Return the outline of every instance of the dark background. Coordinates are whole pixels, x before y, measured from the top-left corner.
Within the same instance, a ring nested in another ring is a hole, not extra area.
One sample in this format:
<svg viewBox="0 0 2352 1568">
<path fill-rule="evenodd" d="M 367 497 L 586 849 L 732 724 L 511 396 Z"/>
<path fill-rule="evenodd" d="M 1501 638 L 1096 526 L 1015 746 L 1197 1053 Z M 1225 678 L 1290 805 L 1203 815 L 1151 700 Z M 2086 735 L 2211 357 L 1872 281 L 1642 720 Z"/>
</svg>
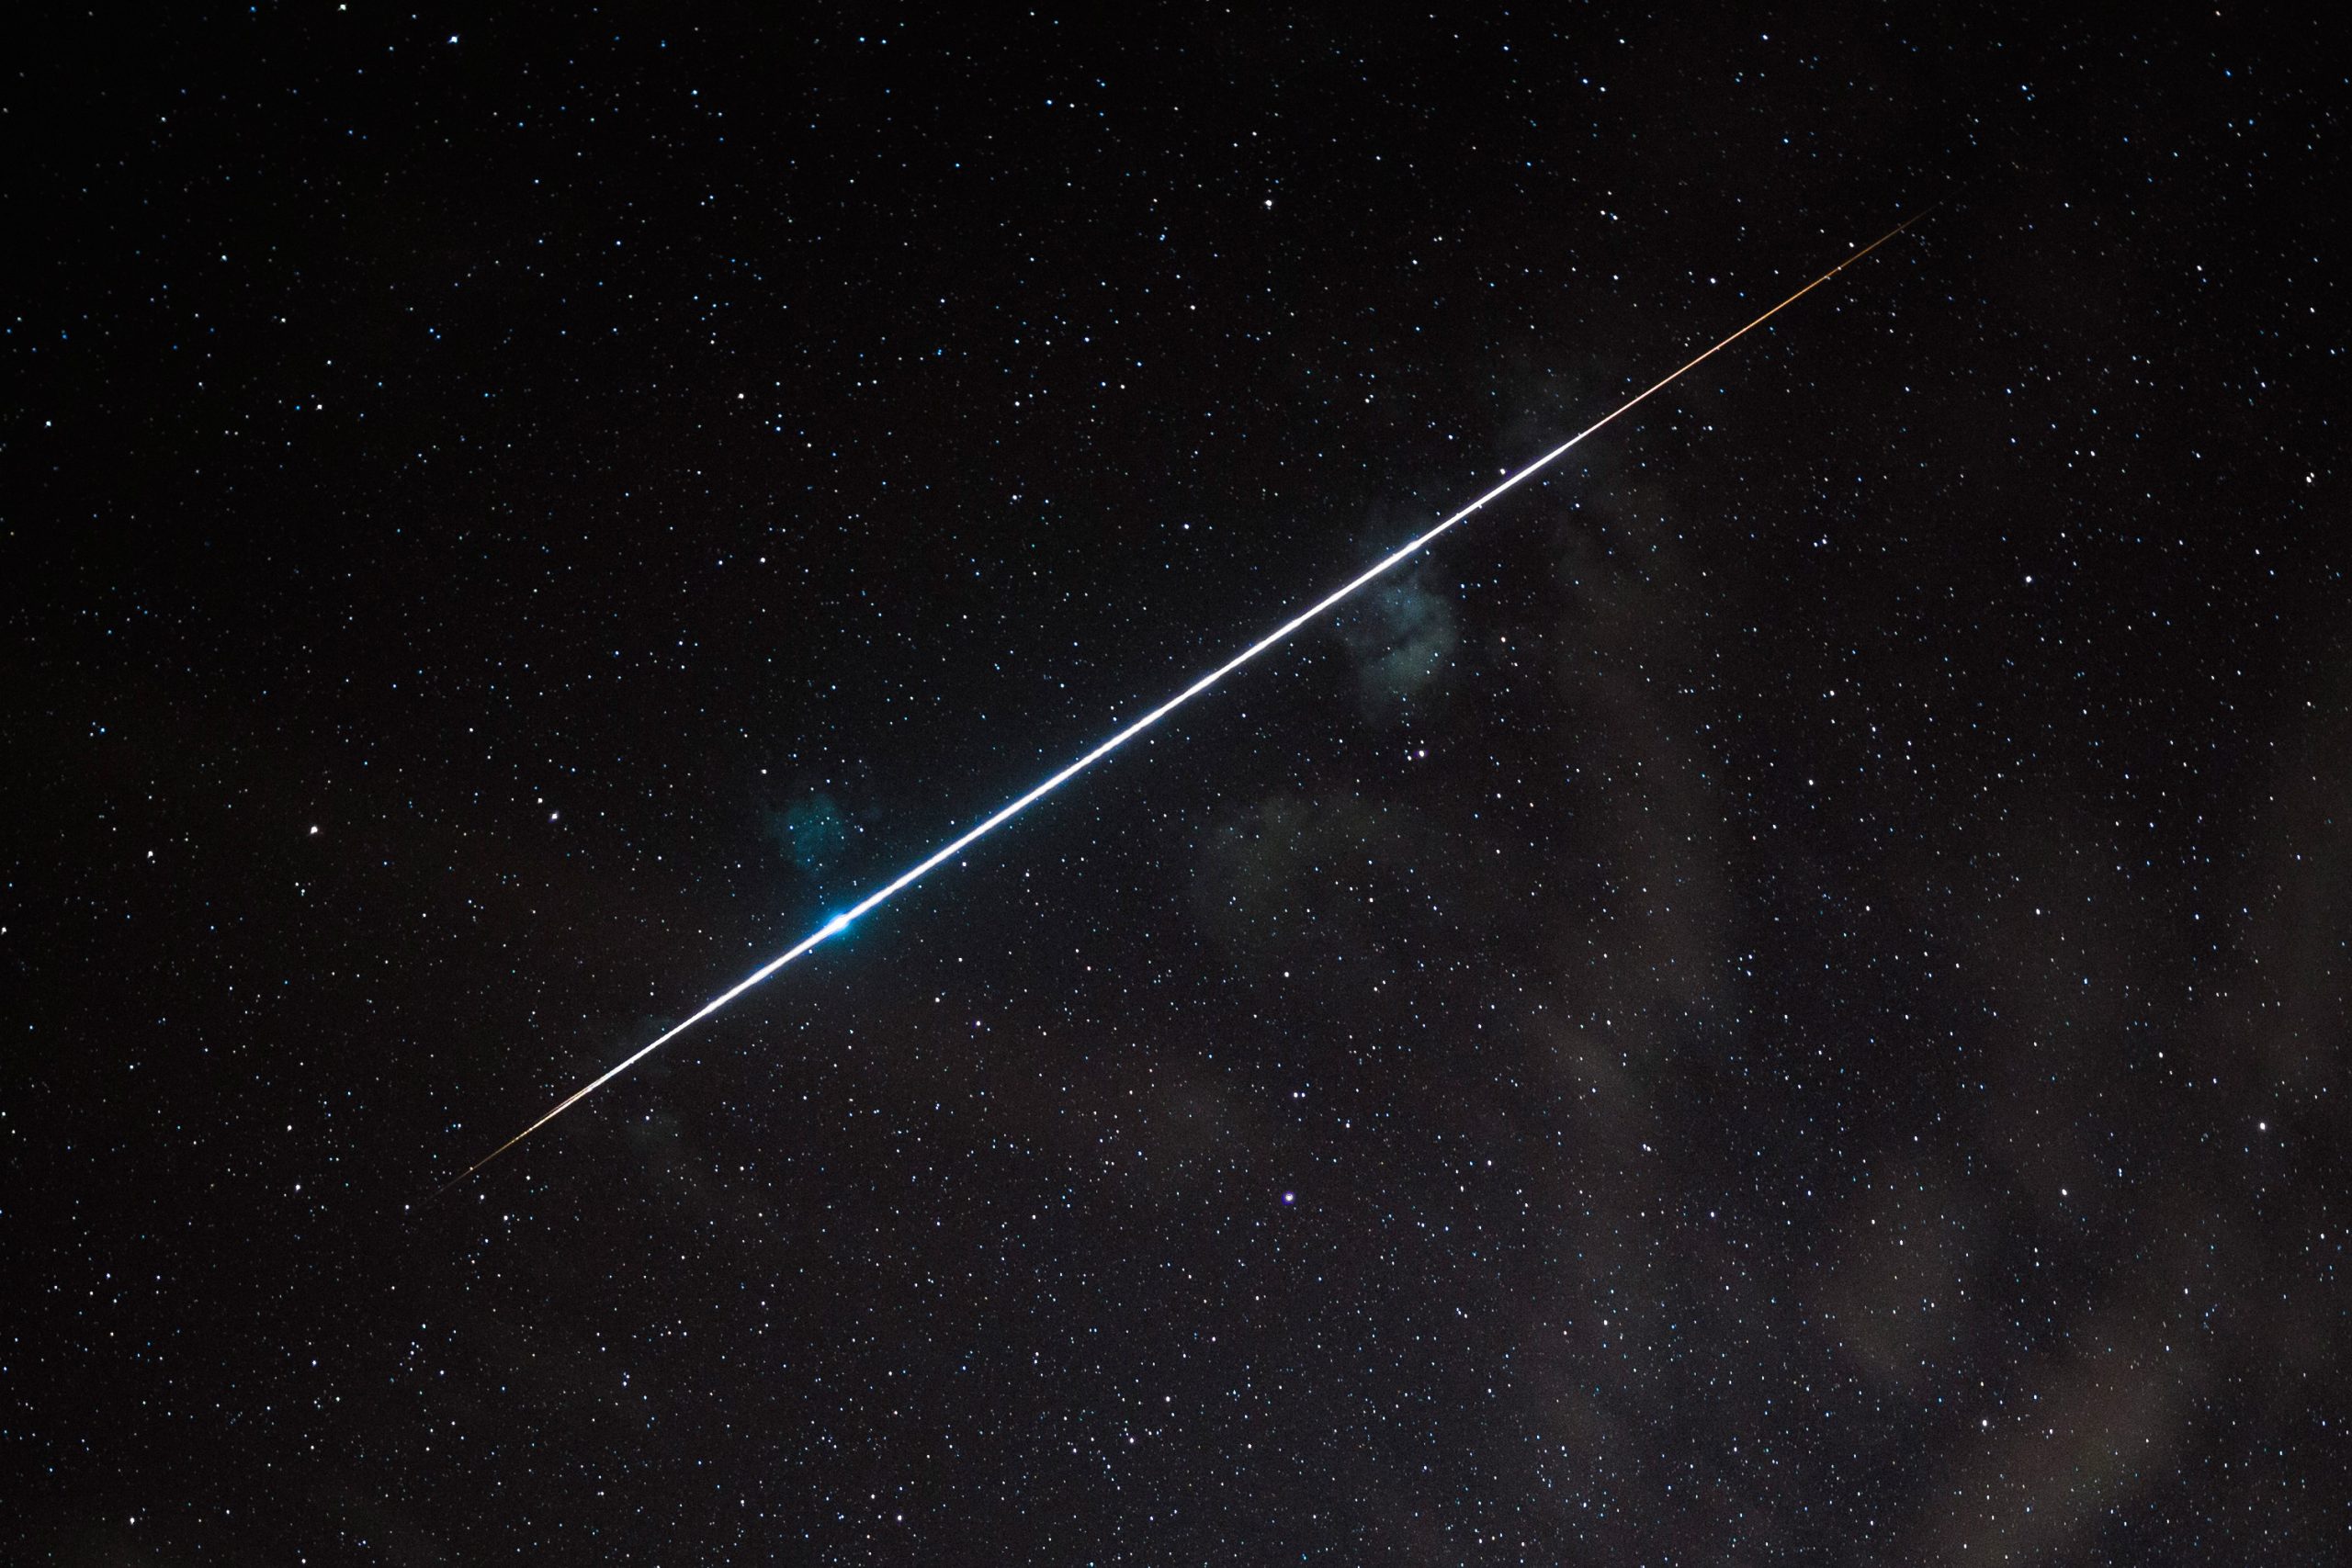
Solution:
<svg viewBox="0 0 2352 1568">
<path fill-rule="evenodd" d="M 6 117 L 5 630 L 0 1555 L 71 1563 L 2321 1562 L 2346 1549 L 2346 932 L 2352 931 L 2352 626 L 2346 611 L 2345 57 L 2336 36 L 2244 6 L 2105 24 L 2025 10 L 1531 10 L 1481 20 L 1126 6 L 1101 14 L 651 6 L 437 17 L 358 5 L 12 13 Z M 839 908 L 1409 535 L 1902 218 L 1933 216 L 1335 615 L 437 1201 L 436 1184 Z"/>
</svg>

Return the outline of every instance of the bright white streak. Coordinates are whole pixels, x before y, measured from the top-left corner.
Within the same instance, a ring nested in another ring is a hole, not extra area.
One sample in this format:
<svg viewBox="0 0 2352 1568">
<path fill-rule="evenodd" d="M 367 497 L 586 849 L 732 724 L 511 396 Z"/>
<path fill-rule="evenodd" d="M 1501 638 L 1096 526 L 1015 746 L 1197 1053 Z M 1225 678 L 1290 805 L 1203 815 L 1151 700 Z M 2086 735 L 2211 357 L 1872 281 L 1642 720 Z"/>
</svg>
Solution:
<svg viewBox="0 0 2352 1568">
<path fill-rule="evenodd" d="M 1098 761 L 1114 752 L 1238 669 L 1419 552 L 1476 513 L 1553 464 L 1579 444 L 1920 220 L 1923 211 L 1852 254 L 1758 316 L 1699 354 L 1380 560 L 1048 778 L 865 897 L 670 1029 L 556 1104 L 550 1111 L 445 1185 L 443 1190 L 465 1179 L 628 1069 L 962 852 Z"/>
</svg>

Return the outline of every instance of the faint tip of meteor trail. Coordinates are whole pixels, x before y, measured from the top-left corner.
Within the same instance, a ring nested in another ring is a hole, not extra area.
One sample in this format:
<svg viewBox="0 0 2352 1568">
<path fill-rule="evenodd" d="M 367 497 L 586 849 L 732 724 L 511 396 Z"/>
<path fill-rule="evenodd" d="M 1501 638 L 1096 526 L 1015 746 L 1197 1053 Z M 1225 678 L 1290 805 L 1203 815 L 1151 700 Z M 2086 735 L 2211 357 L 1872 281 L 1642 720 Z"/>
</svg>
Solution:
<svg viewBox="0 0 2352 1568">
<path fill-rule="evenodd" d="M 1577 446 L 1939 209 L 1941 201 L 1929 205 L 1839 261 L 1762 313 L 1698 354 L 1546 453 L 1511 473 L 1504 479 L 1091 749 L 1078 759 L 864 897 L 678 1023 L 556 1103 L 553 1108 L 435 1190 L 436 1199 L 458 1186 L 646 1057 L 876 908 L 1074 777 L 1154 727 L 1181 706 L 1420 551 L 1485 506 L 1547 468 Z"/>
</svg>

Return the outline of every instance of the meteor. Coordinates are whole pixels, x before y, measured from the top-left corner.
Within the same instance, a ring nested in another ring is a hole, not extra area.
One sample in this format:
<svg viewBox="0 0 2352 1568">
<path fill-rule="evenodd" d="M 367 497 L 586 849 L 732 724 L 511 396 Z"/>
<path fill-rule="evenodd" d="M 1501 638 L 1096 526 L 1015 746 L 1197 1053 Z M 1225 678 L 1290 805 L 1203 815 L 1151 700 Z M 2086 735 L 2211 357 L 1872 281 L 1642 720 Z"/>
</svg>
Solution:
<svg viewBox="0 0 2352 1568">
<path fill-rule="evenodd" d="M 443 1193 L 467 1179 L 630 1068 L 918 881 L 1080 773 L 1154 728 L 1181 707 L 1424 549 L 1477 512 L 1545 469 L 1577 446 L 1935 211 L 1931 206 L 1841 260 L 1770 309 L 1705 349 L 1307 607 L 1016 798 L 849 907 L 675 1025 L 562 1099 L 548 1111 L 441 1187 Z"/>
</svg>

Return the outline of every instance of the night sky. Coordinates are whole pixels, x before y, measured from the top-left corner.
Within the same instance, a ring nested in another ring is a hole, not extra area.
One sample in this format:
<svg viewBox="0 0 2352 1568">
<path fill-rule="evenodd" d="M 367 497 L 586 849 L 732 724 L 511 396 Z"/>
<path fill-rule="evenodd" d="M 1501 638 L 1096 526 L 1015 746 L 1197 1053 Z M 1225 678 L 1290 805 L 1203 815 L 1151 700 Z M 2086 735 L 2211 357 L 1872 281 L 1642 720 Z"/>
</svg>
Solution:
<svg viewBox="0 0 2352 1568">
<path fill-rule="evenodd" d="M 1485 17 L 1133 6 L 1084 13 L 627 5 L 558 15 L 414 14 L 361 3 L 16 17 L 6 96 L 0 785 L 0 1559 L 71 1563 L 2318 1563 L 2352 1550 L 2352 615 L 2345 441 L 2352 78 L 2340 36 L 2239 6 L 2106 24 L 1991 11 L 1532 8 Z M 438 1184 L 852 901 L 1841 256 L 1935 202 L 1923 222 L 1285 645 L 443 1197 Z"/>
</svg>

